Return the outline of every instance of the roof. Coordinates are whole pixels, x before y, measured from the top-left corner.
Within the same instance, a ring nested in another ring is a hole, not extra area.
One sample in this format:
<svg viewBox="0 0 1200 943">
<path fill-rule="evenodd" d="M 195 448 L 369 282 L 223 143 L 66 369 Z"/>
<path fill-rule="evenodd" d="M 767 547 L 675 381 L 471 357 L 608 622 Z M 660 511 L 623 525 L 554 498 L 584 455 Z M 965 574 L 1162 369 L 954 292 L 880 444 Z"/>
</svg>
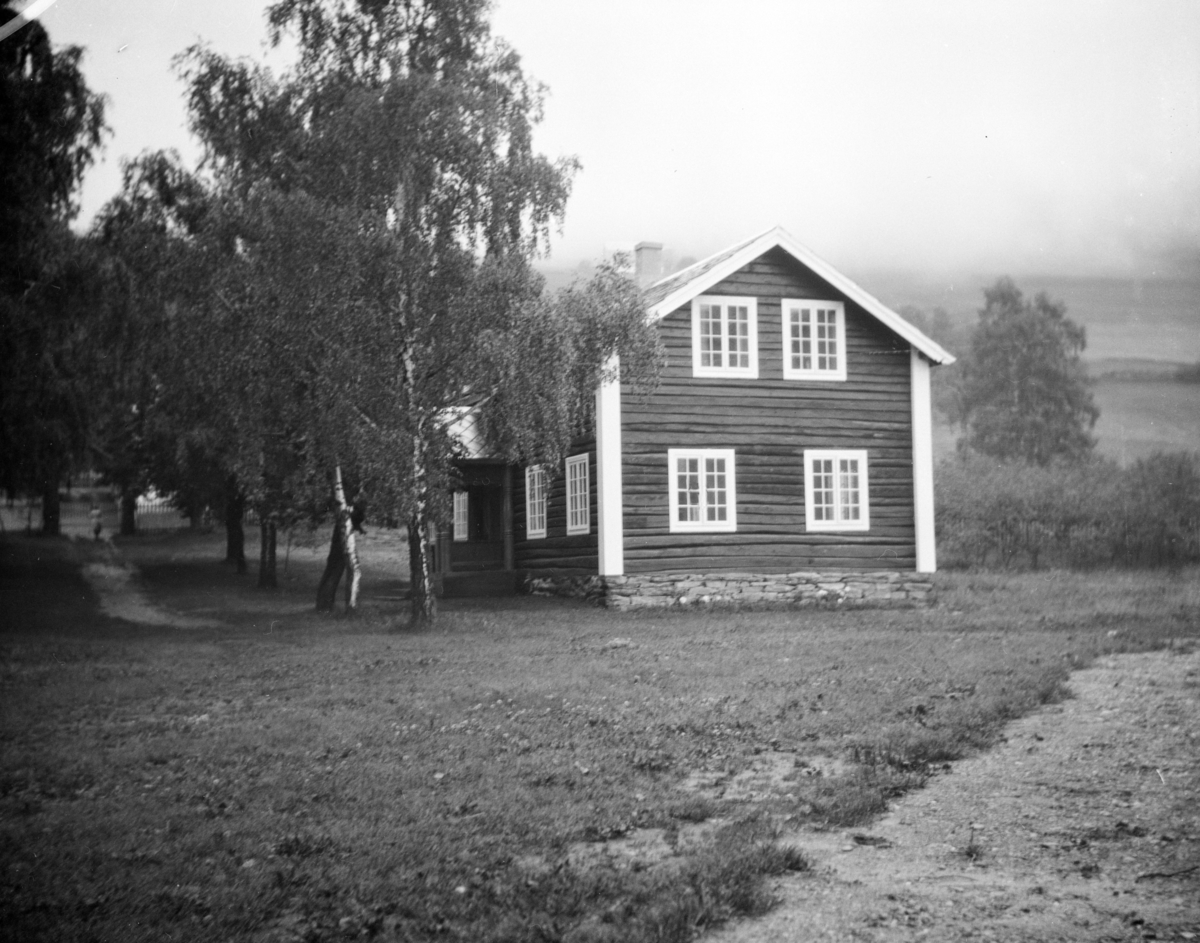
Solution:
<svg viewBox="0 0 1200 943">
<path fill-rule="evenodd" d="M 936 364 L 949 364 L 955 362 L 955 357 L 899 315 L 830 265 L 780 227 L 776 227 L 702 260 L 649 286 L 644 294 L 648 312 L 653 319 L 661 319 L 772 249 L 779 247 L 872 315 Z"/>
</svg>

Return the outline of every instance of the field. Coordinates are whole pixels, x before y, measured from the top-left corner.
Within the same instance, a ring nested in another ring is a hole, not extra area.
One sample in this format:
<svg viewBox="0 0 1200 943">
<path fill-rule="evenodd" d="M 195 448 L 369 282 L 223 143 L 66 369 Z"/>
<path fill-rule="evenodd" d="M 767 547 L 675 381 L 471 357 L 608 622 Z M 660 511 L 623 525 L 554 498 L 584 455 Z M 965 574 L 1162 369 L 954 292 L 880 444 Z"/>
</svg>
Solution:
<svg viewBox="0 0 1200 943">
<path fill-rule="evenodd" d="M 1155 452 L 1200 451 L 1200 384 L 1149 381 L 1100 379 L 1093 388 L 1095 402 L 1102 412 L 1093 433 L 1097 436 L 1099 453 L 1126 465 Z"/>
<path fill-rule="evenodd" d="M 1060 696 L 1066 673 L 1104 651 L 1139 650 L 1200 635 L 1198 573 L 946 574 L 937 577 L 941 603 L 931 610 L 619 614 L 543 599 L 447 603 L 435 632 L 405 630 L 391 537 L 375 531 L 364 541 L 368 567 L 360 618 L 319 617 L 310 611 L 318 549 L 293 550 L 282 590 L 261 594 L 219 564 L 219 539 L 186 533 L 138 538 L 121 545 L 144 575 L 135 589 L 150 605 L 194 620 L 191 630 L 135 625 L 106 615 L 78 568 L 115 563 L 103 544 L 18 538 L 0 541 L 0 594 L 3 600 L 0 799 L 3 858 L 0 938 L 15 940 L 685 940 L 732 914 L 761 912 L 772 902 L 762 876 L 806 866 L 775 839 L 789 829 L 834 827 L 864 821 L 953 759 L 989 745 L 1005 721 Z"/>
</svg>

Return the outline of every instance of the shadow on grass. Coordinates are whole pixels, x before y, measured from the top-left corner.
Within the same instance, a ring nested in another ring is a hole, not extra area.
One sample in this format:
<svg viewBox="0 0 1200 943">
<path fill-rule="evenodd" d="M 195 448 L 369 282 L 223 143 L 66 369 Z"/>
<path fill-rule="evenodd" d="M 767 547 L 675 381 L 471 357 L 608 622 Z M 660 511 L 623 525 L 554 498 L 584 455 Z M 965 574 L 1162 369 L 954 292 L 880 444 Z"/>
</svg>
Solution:
<svg viewBox="0 0 1200 943">
<path fill-rule="evenodd" d="M 99 550 L 65 537 L 6 535 L 0 540 L 0 631 L 5 635 L 74 636 L 102 639 L 126 637 L 143 637 L 154 634 L 154 630 L 109 617 L 100 611 L 97 595 L 82 575 L 80 569 Z"/>
</svg>

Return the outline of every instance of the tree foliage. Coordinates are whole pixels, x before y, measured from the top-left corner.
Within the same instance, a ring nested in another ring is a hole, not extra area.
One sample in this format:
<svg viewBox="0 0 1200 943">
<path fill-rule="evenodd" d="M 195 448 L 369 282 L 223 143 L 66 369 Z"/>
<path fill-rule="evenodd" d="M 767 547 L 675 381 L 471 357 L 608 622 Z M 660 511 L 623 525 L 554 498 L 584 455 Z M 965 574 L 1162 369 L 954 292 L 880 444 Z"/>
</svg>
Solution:
<svg viewBox="0 0 1200 943">
<path fill-rule="evenodd" d="M 102 141 L 104 131 L 104 99 L 88 89 L 79 66 L 84 51 L 77 46 L 54 50 L 45 29 L 36 20 L 0 41 L 0 254 L 6 293 L 14 290 L 10 280 L 23 274 L 13 263 L 31 263 L 30 250 L 47 231 L 72 219 L 76 213 L 75 192 Z M 16 14 L 7 2 L 0 7 L 0 22 L 10 21 Z"/>
<path fill-rule="evenodd" d="M 89 90 L 78 67 L 83 51 L 76 47 L 54 50 L 44 29 L 35 21 L 0 41 L 0 364 L 0 484 L 9 491 L 26 490 L 42 493 L 44 502 L 43 529 L 58 532 L 58 483 L 86 442 L 88 399 L 82 364 L 87 347 L 82 334 L 90 311 L 85 301 L 90 262 L 88 248 L 66 228 L 77 209 L 73 196 L 105 133 L 103 99 Z M 16 15 L 7 3 L 0 7 L 0 21 L 6 22 Z"/>
<path fill-rule="evenodd" d="M 298 44 L 298 64 L 282 76 L 195 46 L 176 61 L 188 85 L 190 120 L 217 184 L 216 211 L 204 238 L 205 286 L 189 302 L 192 323 L 202 325 L 213 373 L 238 392 L 227 425 L 236 442 L 236 470 L 262 513 L 273 519 L 287 513 L 327 511 L 338 468 L 385 513 L 409 527 L 415 621 L 433 617 L 428 547 L 432 527 L 445 520 L 460 447 L 450 429 L 465 407 L 477 411 L 498 454 L 511 460 L 554 461 L 583 426 L 603 364 L 620 351 L 632 375 L 656 365 L 656 338 L 642 316 L 635 291 L 612 272 L 551 304 L 529 262 L 547 246 L 550 227 L 562 219 L 576 162 L 548 159 L 532 149 L 544 91 L 524 75 L 518 55 L 489 33 L 488 4 L 475 0 L 281 0 L 267 10 L 273 40 L 292 35 Z"/>
<path fill-rule="evenodd" d="M 970 348 L 964 363 L 958 394 L 958 417 L 965 429 L 964 445 L 984 455 L 1042 465 L 1058 460 L 1076 461 L 1089 455 L 1095 443 L 1091 433 L 1098 415 L 1080 356 L 1086 345 L 1085 329 L 1067 318 L 1065 305 L 1040 293 L 1029 301 L 1011 280 L 1002 278 L 985 291 L 985 303 L 971 337 Z"/>
<path fill-rule="evenodd" d="M 103 264 L 96 295 L 96 310 L 89 335 L 99 355 L 91 363 L 92 414 L 89 439 L 94 465 L 119 492 L 122 533 L 131 533 L 134 527 L 134 501 L 152 484 L 169 488 L 194 516 L 215 490 L 212 484 L 198 489 L 185 470 L 192 458 L 199 411 L 187 408 L 189 352 L 181 343 L 172 313 L 176 309 L 181 275 L 209 209 L 209 196 L 201 182 L 183 166 L 178 154 L 160 150 L 122 162 L 122 189 L 101 209 L 89 233 Z"/>
</svg>

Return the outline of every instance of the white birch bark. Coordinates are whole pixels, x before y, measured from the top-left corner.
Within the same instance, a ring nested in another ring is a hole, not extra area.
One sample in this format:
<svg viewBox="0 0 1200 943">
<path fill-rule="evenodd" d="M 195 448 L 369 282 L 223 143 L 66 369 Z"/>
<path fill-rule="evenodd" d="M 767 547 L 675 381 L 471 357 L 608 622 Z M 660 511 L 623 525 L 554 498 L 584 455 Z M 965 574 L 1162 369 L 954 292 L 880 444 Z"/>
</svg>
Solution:
<svg viewBox="0 0 1200 943">
<path fill-rule="evenodd" d="M 346 500 L 340 463 L 335 469 L 335 479 L 334 494 L 338 512 L 339 525 L 343 531 L 343 546 L 347 572 L 346 597 L 346 608 L 349 615 L 356 612 L 361 573 L 356 547 L 356 541 L 352 519 L 352 511 Z"/>
</svg>

